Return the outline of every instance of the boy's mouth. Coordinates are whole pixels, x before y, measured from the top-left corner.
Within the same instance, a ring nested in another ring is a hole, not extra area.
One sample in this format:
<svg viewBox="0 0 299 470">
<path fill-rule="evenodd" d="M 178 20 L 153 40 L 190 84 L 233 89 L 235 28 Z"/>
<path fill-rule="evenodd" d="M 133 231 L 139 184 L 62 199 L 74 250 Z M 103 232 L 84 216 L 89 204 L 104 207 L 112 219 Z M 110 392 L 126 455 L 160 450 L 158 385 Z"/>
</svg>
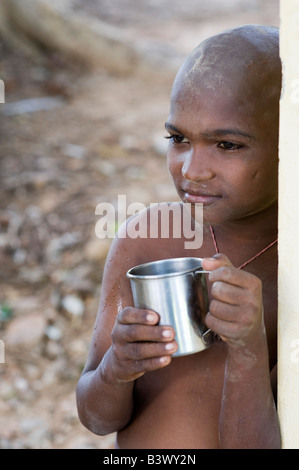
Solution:
<svg viewBox="0 0 299 470">
<path fill-rule="evenodd" d="M 196 191 L 187 189 L 188 190 L 183 190 L 183 201 L 186 202 L 193 204 L 200 203 L 206 205 L 212 204 L 214 203 L 221 198 L 221 196 L 217 194 L 211 193 L 201 190 Z"/>
</svg>

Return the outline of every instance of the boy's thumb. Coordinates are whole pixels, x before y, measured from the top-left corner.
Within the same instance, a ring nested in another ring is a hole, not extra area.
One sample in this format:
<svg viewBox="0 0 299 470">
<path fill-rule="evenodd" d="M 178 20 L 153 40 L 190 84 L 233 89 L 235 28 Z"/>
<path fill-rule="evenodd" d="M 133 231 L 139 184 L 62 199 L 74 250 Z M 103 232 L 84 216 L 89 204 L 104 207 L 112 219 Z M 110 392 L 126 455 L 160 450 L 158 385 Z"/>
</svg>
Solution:
<svg viewBox="0 0 299 470">
<path fill-rule="evenodd" d="M 204 270 L 211 271 L 223 266 L 228 266 L 233 265 L 225 255 L 219 253 L 210 258 L 203 258 L 202 262 L 202 266 Z"/>
</svg>

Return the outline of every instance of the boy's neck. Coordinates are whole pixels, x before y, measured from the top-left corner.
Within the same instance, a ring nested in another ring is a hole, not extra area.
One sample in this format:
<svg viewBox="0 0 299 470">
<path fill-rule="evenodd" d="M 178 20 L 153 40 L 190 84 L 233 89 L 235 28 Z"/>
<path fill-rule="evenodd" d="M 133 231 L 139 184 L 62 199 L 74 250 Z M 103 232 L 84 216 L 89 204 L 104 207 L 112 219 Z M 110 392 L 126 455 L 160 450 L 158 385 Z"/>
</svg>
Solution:
<svg viewBox="0 0 299 470">
<path fill-rule="evenodd" d="M 260 240 L 269 243 L 277 237 L 278 223 L 278 206 L 277 203 L 257 214 L 254 214 L 243 219 L 234 221 L 230 221 L 220 224 L 211 224 L 219 237 L 227 238 L 246 241 L 253 240 L 257 241 Z"/>
</svg>

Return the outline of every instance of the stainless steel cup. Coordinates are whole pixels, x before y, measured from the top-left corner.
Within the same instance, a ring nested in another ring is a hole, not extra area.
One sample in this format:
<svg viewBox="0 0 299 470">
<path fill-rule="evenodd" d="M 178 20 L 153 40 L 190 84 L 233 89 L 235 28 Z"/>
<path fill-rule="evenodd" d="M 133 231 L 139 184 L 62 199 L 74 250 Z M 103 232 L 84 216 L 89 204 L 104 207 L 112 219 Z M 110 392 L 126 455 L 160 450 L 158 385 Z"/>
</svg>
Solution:
<svg viewBox="0 0 299 470">
<path fill-rule="evenodd" d="M 178 351 L 172 356 L 179 356 L 191 354 L 204 350 L 213 342 L 214 334 L 205 326 L 205 317 L 208 311 L 209 303 L 206 281 L 207 272 L 202 269 L 202 258 L 175 258 L 156 261 L 143 264 L 132 268 L 127 272 L 127 276 L 130 280 L 133 298 L 135 307 L 140 308 L 150 309 L 160 314 L 160 325 L 171 325 L 175 331 L 175 338 L 178 344 Z"/>
</svg>

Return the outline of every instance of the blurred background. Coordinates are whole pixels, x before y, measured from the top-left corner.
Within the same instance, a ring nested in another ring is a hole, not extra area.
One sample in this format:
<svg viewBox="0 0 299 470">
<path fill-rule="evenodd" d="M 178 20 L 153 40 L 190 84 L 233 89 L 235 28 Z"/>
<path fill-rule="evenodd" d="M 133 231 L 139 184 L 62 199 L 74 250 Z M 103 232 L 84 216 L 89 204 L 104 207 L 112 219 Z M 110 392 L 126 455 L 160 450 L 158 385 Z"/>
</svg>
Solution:
<svg viewBox="0 0 299 470">
<path fill-rule="evenodd" d="M 167 117 L 171 85 L 177 69 L 184 59 L 201 40 L 225 29 L 247 23 L 279 25 L 279 0 L 208 0 L 88 0 L 0 0 L 0 77 L 5 83 L 5 104 L 0 104 L 0 337 L 5 347 L 5 361 L 0 364 L 0 449 L 114 448 L 114 435 L 99 438 L 83 428 L 78 419 L 75 401 L 75 388 L 86 358 L 101 291 L 102 272 L 110 243 L 108 239 L 98 239 L 95 234 L 97 204 L 108 201 L 117 207 L 117 195 L 126 195 L 128 205 L 132 202 L 150 203 L 178 200 L 166 168 L 164 124 Z"/>
</svg>

